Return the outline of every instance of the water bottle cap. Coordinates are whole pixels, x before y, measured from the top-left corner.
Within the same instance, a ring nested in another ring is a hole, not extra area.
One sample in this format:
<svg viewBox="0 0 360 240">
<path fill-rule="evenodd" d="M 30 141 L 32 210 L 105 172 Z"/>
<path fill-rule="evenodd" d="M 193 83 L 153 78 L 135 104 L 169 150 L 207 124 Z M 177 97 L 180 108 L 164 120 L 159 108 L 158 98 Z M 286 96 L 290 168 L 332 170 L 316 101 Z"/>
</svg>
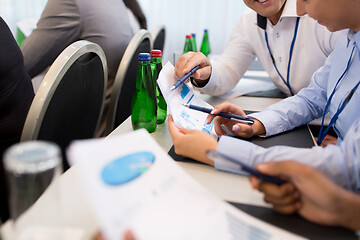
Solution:
<svg viewBox="0 0 360 240">
<path fill-rule="evenodd" d="M 186 39 L 191 39 L 192 37 L 192 35 L 186 35 Z"/>
<path fill-rule="evenodd" d="M 208 32 L 208 29 L 204 29 L 204 32 Z"/>
<path fill-rule="evenodd" d="M 139 53 L 138 60 L 141 61 L 150 61 L 150 54 L 148 53 Z"/>
<path fill-rule="evenodd" d="M 151 57 L 162 57 L 162 51 L 160 50 L 152 50 L 151 53 Z"/>
<path fill-rule="evenodd" d="M 196 34 L 195 33 L 190 34 L 193 35 L 191 36 L 195 38 L 196 36 Z"/>
</svg>

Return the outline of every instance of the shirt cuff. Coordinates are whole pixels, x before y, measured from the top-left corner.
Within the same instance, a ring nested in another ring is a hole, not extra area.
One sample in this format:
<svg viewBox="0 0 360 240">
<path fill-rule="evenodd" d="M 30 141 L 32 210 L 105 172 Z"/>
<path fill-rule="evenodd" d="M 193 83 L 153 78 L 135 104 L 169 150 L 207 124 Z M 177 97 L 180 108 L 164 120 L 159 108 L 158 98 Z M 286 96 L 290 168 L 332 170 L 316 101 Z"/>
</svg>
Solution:
<svg viewBox="0 0 360 240">
<path fill-rule="evenodd" d="M 238 159 L 246 164 L 252 165 L 249 162 L 251 154 L 253 147 L 253 143 L 227 136 L 222 136 L 219 141 L 217 146 L 217 150 L 215 150 L 221 154 L 224 154 L 234 158 Z M 249 174 L 246 172 L 239 169 L 241 168 L 237 164 L 227 161 L 216 159 L 214 162 L 214 167 L 218 170 L 235 173 L 248 176 Z M 236 141 L 236 146 L 234 145 L 234 141 Z"/>
<path fill-rule="evenodd" d="M 274 113 L 275 112 L 263 110 L 265 111 L 250 114 L 247 116 L 252 117 L 258 120 L 262 123 L 265 128 L 265 134 L 260 137 L 266 137 L 271 136 L 278 133 L 283 131 L 284 127 L 282 126 L 280 121 L 276 124 L 273 123 L 277 121 L 274 121 Z"/>
</svg>

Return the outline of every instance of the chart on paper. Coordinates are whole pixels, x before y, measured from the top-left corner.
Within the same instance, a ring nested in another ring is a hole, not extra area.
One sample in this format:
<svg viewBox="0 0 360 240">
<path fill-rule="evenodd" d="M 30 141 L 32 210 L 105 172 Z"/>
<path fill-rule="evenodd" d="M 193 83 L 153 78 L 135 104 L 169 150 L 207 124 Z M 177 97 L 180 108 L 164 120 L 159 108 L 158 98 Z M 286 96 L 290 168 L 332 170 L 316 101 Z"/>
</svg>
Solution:
<svg viewBox="0 0 360 240">
<path fill-rule="evenodd" d="M 174 68 L 172 64 L 168 62 L 163 68 L 158 79 L 158 83 L 160 88 L 167 103 L 175 123 L 183 127 L 191 129 L 196 129 L 201 130 L 208 133 L 214 133 L 214 128 L 213 123 L 209 124 L 204 124 L 208 114 L 190 109 L 184 106 L 183 104 L 192 104 L 208 108 L 212 108 L 212 106 L 200 99 L 196 97 L 192 90 L 185 84 L 181 84 L 178 88 L 172 91 L 170 90 L 173 85 L 177 80 L 177 79 L 174 73 Z"/>
</svg>

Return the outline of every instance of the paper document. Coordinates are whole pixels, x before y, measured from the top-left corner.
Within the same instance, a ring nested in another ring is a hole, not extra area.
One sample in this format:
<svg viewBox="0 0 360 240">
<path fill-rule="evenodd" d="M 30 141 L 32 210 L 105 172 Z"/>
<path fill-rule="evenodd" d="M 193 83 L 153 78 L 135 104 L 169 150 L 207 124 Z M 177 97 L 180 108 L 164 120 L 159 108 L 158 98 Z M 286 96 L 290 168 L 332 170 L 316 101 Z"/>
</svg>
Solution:
<svg viewBox="0 0 360 240">
<path fill-rule="evenodd" d="M 157 81 L 161 91 L 164 97 L 170 111 L 173 117 L 175 123 L 185 128 L 192 129 L 196 129 L 204 131 L 209 133 L 213 133 L 214 129 L 213 122 L 210 124 L 204 124 L 208 114 L 198 111 L 187 108 L 182 104 L 192 104 L 200 106 L 209 108 L 213 108 L 211 105 L 202 100 L 195 96 L 193 91 L 185 84 L 181 84 L 176 90 L 171 91 L 171 88 L 178 79 L 174 73 L 174 66 L 169 62 L 164 65 L 161 71 L 159 77 Z"/>
<path fill-rule="evenodd" d="M 232 90 L 217 97 L 219 97 L 225 99 L 229 99 L 241 96 L 247 94 L 259 91 L 267 91 L 271 90 L 276 89 L 276 87 L 274 83 L 270 81 L 266 81 L 258 80 L 254 79 L 242 78 Z"/>
<path fill-rule="evenodd" d="M 194 180 L 166 154 L 146 130 L 141 129 L 134 132 L 116 137 L 105 139 L 97 139 L 77 141 L 71 145 L 68 151 L 68 158 L 75 163 L 77 172 L 88 193 L 90 202 L 98 218 L 102 232 L 108 240 L 115 240 L 122 239 L 124 232 L 130 229 L 137 239 L 145 240 L 150 239 L 165 240 L 196 239 L 255 239 L 259 240 L 276 239 L 303 239 L 259 220 L 239 210 L 218 198 Z"/>
</svg>

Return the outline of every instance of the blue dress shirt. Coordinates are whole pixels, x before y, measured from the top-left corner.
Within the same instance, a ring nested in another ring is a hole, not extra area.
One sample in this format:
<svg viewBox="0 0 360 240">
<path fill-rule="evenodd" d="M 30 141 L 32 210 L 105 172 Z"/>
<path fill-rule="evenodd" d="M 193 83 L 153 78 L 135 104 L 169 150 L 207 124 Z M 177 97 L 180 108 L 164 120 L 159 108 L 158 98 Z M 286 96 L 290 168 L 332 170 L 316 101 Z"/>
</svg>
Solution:
<svg viewBox="0 0 360 240">
<path fill-rule="evenodd" d="M 322 116 L 329 97 L 340 77 L 347 68 L 347 62 L 351 63 L 344 76 L 338 85 L 330 104 L 329 113 L 332 118 L 350 92 L 360 80 L 360 32 L 356 33 L 345 29 L 340 36 L 335 50 L 328 58 L 323 67 L 314 73 L 310 85 L 302 90 L 296 95 L 271 106 L 262 112 L 251 115 L 264 123 L 267 137 L 307 123 Z M 355 191 L 360 191 L 359 169 L 360 163 L 360 90 L 357 88 L 350 101 L 342 111 L 334 125 L 335 132 L 339 135 L 337 145 L 330 145 L 326 148 L 316 147 L 305 149 L 279 146 L 266 149 L 245 141 L 225 136 L 220 138 L 217 151 L 231 155 L 253 166 L 261 162 L 291 159 L 310 165 L 320 170 L 337 183 Z M 232 166 L 223 162 L 215 161 L 215 167 L 220 170 L 236 172 Z"/>
</svg>

